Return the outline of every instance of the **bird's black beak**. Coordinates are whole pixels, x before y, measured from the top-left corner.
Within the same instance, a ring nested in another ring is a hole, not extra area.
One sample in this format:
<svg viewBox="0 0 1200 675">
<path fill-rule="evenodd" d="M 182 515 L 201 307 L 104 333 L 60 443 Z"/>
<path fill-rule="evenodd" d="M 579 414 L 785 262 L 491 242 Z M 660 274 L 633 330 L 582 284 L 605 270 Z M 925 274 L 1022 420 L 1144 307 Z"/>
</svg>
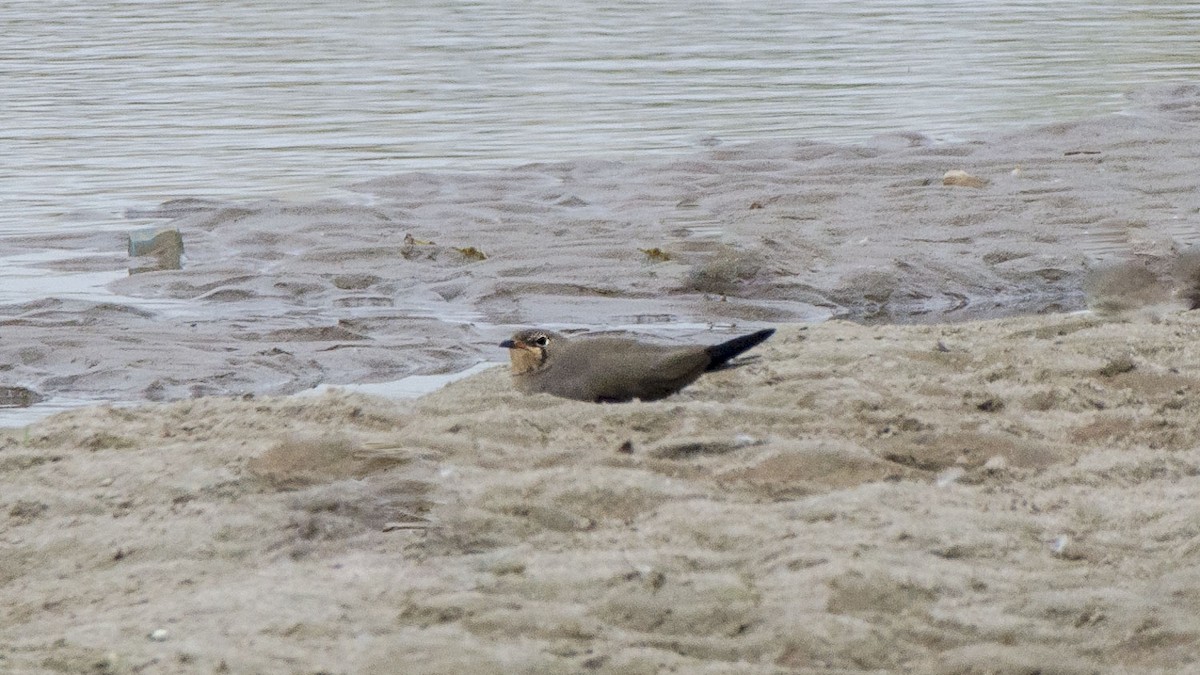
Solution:
<svg viewBox="0 0 1200 675">
<path fill-rule="evenodd" d="M 508 349 L 514 349 L 519 346 L 512 340 L 505 340 L 499 344 L 500 347 Z"/>
</svg>

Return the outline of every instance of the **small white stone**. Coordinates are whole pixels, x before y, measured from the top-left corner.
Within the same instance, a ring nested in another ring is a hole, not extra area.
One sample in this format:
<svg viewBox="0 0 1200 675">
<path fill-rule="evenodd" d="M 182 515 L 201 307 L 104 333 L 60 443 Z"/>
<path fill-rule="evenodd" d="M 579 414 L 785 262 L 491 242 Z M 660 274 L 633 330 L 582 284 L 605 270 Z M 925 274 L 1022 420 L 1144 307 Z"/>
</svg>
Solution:
<svg viewBox="0 0 1200 675">
<path fill-rule="evenodd" d="M 965 470 L 960 467 L 953 467 L 938 474 L 936 481 L 937 487 L 946 487 L 953 484 L 966 473 Z"/>
<path fill-rule="evenodd" d="M 149 639 L 154 641 L 161 642 L 166 641 L 169 635 L 167 630 L 162 628 L 152 631 L 148 636 Z"/>
<path fill-rule="evenodd" d="M 986 181 L 964 171 L 955 169 L 947 171 L 943 177 L 943 185 L 950 186 L 959 186 L 975 188 L 981 188 L 986 186 Z"/>
</svg>

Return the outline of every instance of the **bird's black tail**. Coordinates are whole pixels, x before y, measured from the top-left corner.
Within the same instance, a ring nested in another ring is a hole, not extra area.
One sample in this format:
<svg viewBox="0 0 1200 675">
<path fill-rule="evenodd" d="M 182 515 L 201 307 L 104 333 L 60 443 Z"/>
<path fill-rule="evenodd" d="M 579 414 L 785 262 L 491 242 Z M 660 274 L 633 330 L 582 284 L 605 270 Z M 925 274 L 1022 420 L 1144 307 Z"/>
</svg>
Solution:
<svg viewBox="0 0 1200 675">
<path fill-rule="evenodd" d="M 775 329 L 765 329 L 715 345 L 705 348 L 711 360 L 705 371 L 713 371 L 723 368 L 730 360 L 761 343 L 774 334 Z"/>
</svg>

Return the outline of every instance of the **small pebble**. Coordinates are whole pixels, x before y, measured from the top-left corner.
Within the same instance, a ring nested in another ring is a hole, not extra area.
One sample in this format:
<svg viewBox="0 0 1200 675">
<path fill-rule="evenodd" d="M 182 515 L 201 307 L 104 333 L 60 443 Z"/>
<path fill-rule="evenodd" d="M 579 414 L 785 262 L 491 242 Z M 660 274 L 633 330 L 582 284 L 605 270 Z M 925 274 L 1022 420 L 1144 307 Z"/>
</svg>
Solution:
<svg viewBox="0 0 1200 675">
<path fill-rule="evenodd" d="M 149 639 L 154 641 L 161 642 L 166 641 L 168 637 L 168 630 L 160 628 L 155 630 L 148 635 Z"/>
<path fill-rule="evenodd" d="M 1007 468 L 1008 464 L 1006 458 L 1000 455 L 995 455 L 990 458 L 984 463 L 983 468 L 987 470 L 998 471 Z"/>
<path fill-rule="evenodd" d="M 736 447 L 745 447 L 754 446 L 762 444 L 762 441 L 753 436 L 742 433 L 735 436 L 734 442 Z"/>
<path fill-rule="evenodd" d="M 976 188 L 981 188 L 986 186 L 986 181 L 961 170 L 948 170 L 943 177 L 943 185 L 950 186 L 958 186 Z"/>
<path fill-rule="evenodd" d="M 946 487 L 953 484 L 967 472 L 960 467 L 952 467 L 938 474 L 936 478 L 936 483 L 938 487 Z"/>
</svg>

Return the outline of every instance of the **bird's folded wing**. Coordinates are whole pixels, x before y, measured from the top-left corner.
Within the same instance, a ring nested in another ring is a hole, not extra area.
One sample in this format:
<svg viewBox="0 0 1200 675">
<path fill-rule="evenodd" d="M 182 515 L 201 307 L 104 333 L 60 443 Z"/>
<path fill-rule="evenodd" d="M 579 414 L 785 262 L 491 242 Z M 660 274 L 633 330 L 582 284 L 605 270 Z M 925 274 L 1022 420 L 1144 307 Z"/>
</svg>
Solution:
<svg viewBox="0 0 1200 675">
<path fill-rule="evenodd" d="M 654 353 L 648 352 L 631 356 L 630 361 L 639 361 L 625 372 L 636 375 L 623 378 L 606 378 L 609 382 L 609 388 L 600 394 L 615 400 L 627 400 L 631 398 L 654 400 L 668 396 L 694 381 L 702 374 L 709 361 L 709 357 L 701 349 L 683 348 Z"/>
</svg>

